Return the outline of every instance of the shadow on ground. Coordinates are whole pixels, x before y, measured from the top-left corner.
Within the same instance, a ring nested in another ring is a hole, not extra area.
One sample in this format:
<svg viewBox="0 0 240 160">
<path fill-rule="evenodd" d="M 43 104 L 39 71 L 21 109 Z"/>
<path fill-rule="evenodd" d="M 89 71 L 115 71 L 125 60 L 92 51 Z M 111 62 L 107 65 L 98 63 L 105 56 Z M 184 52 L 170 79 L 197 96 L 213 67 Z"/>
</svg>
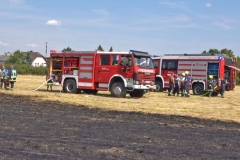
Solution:
<svg viewBox="0 0 240 160">
<path fill-rule="evenodd" d="M 26 96 L 17 96 L 2 94 L 0 96 L 0 119 L 1 123 L 0 136 L 0 155 L 1 159 L 94 159 L 175 159 L 240 159 L 240 124 L 233 122 L 226 122 L 209 120 L 205 120 L 189 117 L 145 114 L 132 112 L 127 112 L 107 111 L 96 109 L 92 109 L 86 106 L 74 106 L 65 103 L 37 101 L 31 99 Z"/>
</svg>

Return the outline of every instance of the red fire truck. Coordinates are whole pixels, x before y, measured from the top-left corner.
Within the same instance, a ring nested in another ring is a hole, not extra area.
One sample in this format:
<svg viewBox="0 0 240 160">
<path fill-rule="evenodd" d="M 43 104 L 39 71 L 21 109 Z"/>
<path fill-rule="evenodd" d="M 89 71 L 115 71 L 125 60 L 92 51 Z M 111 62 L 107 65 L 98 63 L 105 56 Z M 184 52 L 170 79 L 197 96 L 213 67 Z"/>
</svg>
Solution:
<svg viewBox="0 0 240 160">
<path fill-rule="evenodd" d="M 143 52 L 131 50 L 128 52 L 115 52 L 93 51 L 80 51 L 62 52 L 58 52 L 54 50 L 50 50 L 50 66 L 48 76 L 53 81 L 52 85 L 62 85 L 64 92 L 71 93 L 77 93 L 83 91 L 90 94 L 95 94 L 99 91 L 110 91 L 111 95 L 115 97 L 125 97 L 128 92 L 131 97 L 142 97 L 145 90 L 149 90 L 154 86 L 155 74 L 151 57 L 151 55 L 146 52 Z"/>
<path fill-rule="evenodd" d="M 234 89 L 236 84 L 236 71 L 240 71 L 240 69 L 236 67 L 236 59 L 233 59 L 225 55 L 221 54 L 214 54 L 210 55 L 206 54 L 165 54 L 164 56 L 154 57 L 153 60 L 156 75 L 155 84 L 156 86 L 155 91 L 159 92 L 165 90 L 169 89 L 169 77 L 171 73 L 173 73 L 178 76 L 181 77 L 182 72 L 188 71 L 191 79 L 190 87 L 195 95 L 199 95 L 204 93 L 207 89 L 207 82 L 209 75 L 213 75 L 214 78 L 218 86 L 218 88 L 214 91 L 213 96 L 217 96 L 219 92 L 220 88 L 220 78 L 224 78 L 228 81 L 228 85 L 226 87 L 227 91 Z"/>
</svg>

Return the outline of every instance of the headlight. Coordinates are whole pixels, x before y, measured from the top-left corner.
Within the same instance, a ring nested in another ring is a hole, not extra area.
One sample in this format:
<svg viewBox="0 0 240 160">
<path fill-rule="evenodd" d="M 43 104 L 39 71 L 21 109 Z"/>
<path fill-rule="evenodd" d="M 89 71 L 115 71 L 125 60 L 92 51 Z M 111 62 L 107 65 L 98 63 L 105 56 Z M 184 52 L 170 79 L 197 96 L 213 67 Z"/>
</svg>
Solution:
<svg viewBox="0 0 240 160">
<path fill-rule="evenodd" d="M 136 81 L 136 84 L 139 85 L 140 84 L 139 81 Z"/>
</svg>

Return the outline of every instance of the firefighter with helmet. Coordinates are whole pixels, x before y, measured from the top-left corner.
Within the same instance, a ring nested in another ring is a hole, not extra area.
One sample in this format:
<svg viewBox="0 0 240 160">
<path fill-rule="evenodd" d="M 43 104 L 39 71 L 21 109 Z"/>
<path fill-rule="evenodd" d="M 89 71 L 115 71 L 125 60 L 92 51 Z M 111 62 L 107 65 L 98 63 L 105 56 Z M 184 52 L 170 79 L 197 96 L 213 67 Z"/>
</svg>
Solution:
<svg viewBox="0 0 240 160">
<path fill-rule="evenodd" d="M 184 97 L 190 97 L 189 89 L 190 81 L 189 72 L 187 71 L 185 71 L 185 82 L 186 96 Z"/>
<path fill-rule="evenodd" d="M 4 84 L 4 88 L 7 89 L 9 89 L 6 87 L 8 87 L 7 83 L 8 79 L 8 68 L 7 70 L 3 64 L 1 71 L 2 75 L 1 80 L 1 90 L 3 88 L 3 84 Z"/>
<path fill-rule="evenodd" d="M 9 73 L 9 77 L 11 86 L 10 89 L 13 89 L 14 88 L 14 84 L 16 81 L 17 76 L 17 72 L 13 65 L 11 65 L 10 68 Z"/>
<path fill-rule="evenodd" d="M 185 71 L 184 73 L 183 71 L 181 81 L 180 80 L 181 83 L 181 87 L 180 85 L 181 89 L 181 96 L 184 97 L 186 93 L 185 82 Z"/>
<path fill-rule="evenodd" d="M 208 86 L 209 93 L 209 97 L 211 97 L 213 92 L 214 86 L 212 85 L 214 85 L 213 81 L 214 83 L 213 79 L 213 75 L 209 75 Z"/>
</svg>

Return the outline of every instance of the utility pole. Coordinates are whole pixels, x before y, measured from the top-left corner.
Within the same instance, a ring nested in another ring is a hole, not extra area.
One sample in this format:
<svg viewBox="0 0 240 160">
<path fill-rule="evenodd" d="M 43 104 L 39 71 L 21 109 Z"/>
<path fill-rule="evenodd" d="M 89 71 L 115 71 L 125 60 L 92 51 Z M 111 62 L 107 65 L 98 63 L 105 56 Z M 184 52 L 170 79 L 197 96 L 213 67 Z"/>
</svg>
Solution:
<svg viewBox="0 0 240 160">
<path fill-rule="evenodd" d="M 47 45 L 48 43 L 46 39 L 46 49 L 45 54 L 46 52 L 46 58 L 47 56 Z"/>
</svg>

